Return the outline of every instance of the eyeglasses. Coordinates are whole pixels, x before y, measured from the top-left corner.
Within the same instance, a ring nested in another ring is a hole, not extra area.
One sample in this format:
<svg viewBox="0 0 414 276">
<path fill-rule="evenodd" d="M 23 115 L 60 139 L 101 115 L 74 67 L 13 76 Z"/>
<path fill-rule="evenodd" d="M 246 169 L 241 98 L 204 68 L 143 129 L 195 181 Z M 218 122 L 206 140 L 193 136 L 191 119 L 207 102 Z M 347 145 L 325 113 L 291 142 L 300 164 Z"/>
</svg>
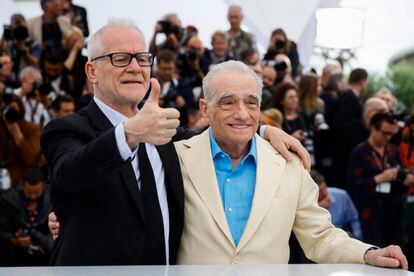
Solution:
<svg viewBox="0 0 414 276">
<path fill-rule="evenodd" d="M 385 136 L 393 136 L 397 134 L 397 132 L 392 132 L 379 129 L 378 131 L 380 132 Z"/>
<path fill-rule="evenodd" d="M 154 56 L 151 53 L 147 52 L 141 52 L 130 54 L 132 53 L 120 52 L 115 52 L 117 53 L 112 53 L 105 55 L 99 56 L 91 59 L 91 61 L 95 61 L 95 60 L 107 57 L 109 57 L 111 61 L 111 64 L 116 67 L 124 67 L 128 66 L 131 62 L 133 58 L 135 58 L 140 66 L 145 67 L 151 66 L 152 65 L 154 60 Z"/>
</svg>

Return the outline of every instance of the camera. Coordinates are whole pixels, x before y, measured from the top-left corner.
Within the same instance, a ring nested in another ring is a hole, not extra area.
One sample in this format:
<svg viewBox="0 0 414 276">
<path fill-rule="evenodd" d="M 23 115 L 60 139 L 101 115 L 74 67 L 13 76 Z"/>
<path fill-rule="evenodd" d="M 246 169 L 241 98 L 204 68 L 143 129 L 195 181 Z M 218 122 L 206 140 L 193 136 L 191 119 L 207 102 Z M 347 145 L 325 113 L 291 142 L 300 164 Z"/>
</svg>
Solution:
<svg viewBox="0 0 414 276">
<path fill-rule="evenodd" d="M 4 25 L 4 31 L 3 36 L 5 40 L 12 40 L 14 39 L 18 41 L 24 41 L 28 39 L 29 38 L 29 34 L 28 30 L 25 26 L 19 25 L 13 28 L 12 29 L 11 25 Z"/>
<path fill-rule="evenodd" d="M 46 253 L 50 253 L 52 250 L 53 245 L 53 241 L 48 237 L 33 227 L 28 227 L 30 228 L 25 228 L 21 231 L 19 236 L 22 237 L 30 236 L 34 242 L 35 243 L 30 245 L 28 249 L 28 253 L 32 255 L 34 254 L 34 251 L 38 251 L 40 249 L 35 245 L 37 245 L 41 246 Z"/>
<path fill-rule="evenodd" d="M 178 35 L 180 32 L 180 28 L 176 26 L 173 26 L 171 22 L 167 20 L 158 21 L 158 22 L 162 27 L 162 31 L 165 35 L 169 35 L 169 34 L 173 33 Z"/>
<path fill-rule="evenodd" d="M 278 50 L 283 50 L 285 46 L 285 41 L 278 39 L 275 41 L 275 48 Z"/>
<path fill-rule="evenodd" d="M 4 108 L 2 114 L 4 120 L 9 123 L 14 123 L 20 120 L 22 117 L 21 115 L 15 108 L 7 106 L 7 107 Z"/>
<path fill-rule="evenodd" d="M 407 176 L 408 172 L 407 170 L 403 168 L 399 168 L 397 174 L 396 180 L 400 182 L 403 182 Z"/>
<path fill-rule="evenodd" d="M 188 60 L 193 62 L 197 60 L 198 58 L 197 50 L 195 48 L 191 47 L 190 47 L 187 53 L 187 58 Z"/>
<path fill-rule="evenodd" d="M 4 33 L 3 31 L 3 36 L 4 40 L 12 40 L 13 38 L 12 34 L 12 30 L 11 25 L 3 25 Z"/>
<path fill-rule="evenodd" d="M 276 61 L 274 65 L 274 69 L 279 72 L 284 71 L 288 68 L 286 67 L 288 67 L 286 62 L 284 61 Z"/>
</svg>

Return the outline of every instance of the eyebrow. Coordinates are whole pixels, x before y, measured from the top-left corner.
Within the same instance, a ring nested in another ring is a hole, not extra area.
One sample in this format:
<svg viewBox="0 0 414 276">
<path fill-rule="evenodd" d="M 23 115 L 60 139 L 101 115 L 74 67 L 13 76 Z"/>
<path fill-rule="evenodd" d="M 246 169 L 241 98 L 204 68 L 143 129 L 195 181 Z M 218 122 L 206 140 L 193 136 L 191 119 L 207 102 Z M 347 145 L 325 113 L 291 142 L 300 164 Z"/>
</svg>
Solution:
<svg viewBox="0 0 414 276">
<path fill-rule="evenodd" d="M 216 101 L 218 102 L 225 98 L 232 97 L 236 97 L 237 95 L 237 94 L 230 92 L 226 92 L 217 97 Z M 260 101 L 259 96 L 257 93 L 250 93 L 246 95 L 248 96 L 246 97 L 251 97 L 256 99 L 256 100 Z"/>
</svg>

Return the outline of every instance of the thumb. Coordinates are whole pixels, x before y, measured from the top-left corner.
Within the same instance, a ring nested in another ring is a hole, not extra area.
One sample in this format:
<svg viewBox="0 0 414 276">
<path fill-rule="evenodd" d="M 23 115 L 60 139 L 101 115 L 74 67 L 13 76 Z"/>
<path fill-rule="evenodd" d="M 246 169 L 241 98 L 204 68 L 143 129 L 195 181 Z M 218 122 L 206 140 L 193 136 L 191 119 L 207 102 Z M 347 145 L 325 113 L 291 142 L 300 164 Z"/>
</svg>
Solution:
<svg viewBox="0 0 414 276">
<path fill-rule="evenodd" d="M 158 106 L 158 102 L 160 93 L 160 86 L 159 82 L 155 78 L 151 78 L 151 89 L 150 94 L 147 100 L 147 102 L 151 102 L 157 104 Z"/>
</svg>

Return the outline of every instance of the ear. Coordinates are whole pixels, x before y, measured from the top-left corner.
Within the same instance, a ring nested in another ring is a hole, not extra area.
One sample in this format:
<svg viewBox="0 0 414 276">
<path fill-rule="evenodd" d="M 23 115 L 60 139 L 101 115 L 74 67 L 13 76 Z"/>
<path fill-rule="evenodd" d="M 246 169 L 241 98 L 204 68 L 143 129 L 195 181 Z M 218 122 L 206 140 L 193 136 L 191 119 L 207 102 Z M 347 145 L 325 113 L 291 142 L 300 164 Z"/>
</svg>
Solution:
<svg viewBox="0 0 414 276">
<path fill-rule="evenodd" d="M 201 112 L 202 117 L 208 120 L 209 119 L 207 113 L 208 105 L 205 99 L 200 99 L 199 102 L 199 108 Z"/>
<path fill-rule="evenodd" d="M 88 61 L 85 65 L 85 72 L 87 77 L 92 84 L 96 84 L 97 83 L 97 79 L 96 70 L 95 64 L 90 61 Z"/>
</svg>

